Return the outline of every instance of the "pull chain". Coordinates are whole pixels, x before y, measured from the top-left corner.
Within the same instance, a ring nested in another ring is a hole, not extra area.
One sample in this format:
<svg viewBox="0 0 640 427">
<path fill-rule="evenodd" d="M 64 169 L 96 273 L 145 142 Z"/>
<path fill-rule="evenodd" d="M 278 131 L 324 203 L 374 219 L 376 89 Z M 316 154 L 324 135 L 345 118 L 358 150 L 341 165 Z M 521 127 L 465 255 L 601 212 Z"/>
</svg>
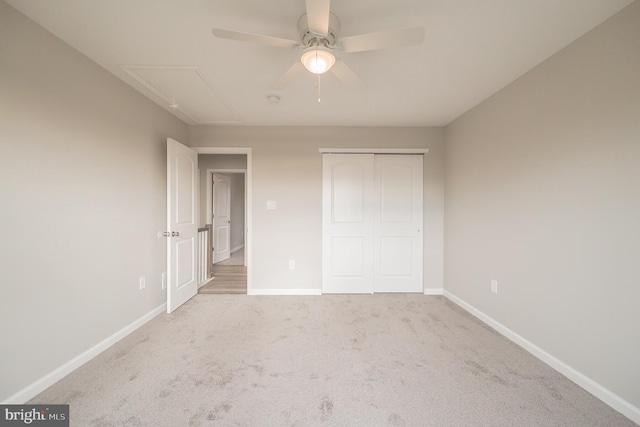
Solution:
<svg viewBox="0 0 640 427">
<path fill-rule="evenodd" d="M 317 89 L 317 102 L 320 103 L 321 103 L 321 95 L 320 78 L 320 74 L 318 74 Z"/>
</svg>

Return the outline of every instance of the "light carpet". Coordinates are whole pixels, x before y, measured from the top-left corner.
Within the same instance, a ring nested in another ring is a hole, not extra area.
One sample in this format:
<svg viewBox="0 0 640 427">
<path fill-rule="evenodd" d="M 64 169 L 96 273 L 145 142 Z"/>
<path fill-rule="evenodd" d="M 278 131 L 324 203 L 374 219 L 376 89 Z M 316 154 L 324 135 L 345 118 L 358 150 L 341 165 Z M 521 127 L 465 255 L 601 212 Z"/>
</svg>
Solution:
<svg viewBox="0 0 640 427">
<path fill-rule="evenodd" d="M 441 296 L 385 295 L 264 296 L 228 295 L 198 295 L 172 314 L 157 317 L 32 400 L 32 403 L 70 403 L 71 426 L 198 426 L 202 425 L 277 426 L 402 426 L 631 426 L 635 424 Z"/>
</svg>

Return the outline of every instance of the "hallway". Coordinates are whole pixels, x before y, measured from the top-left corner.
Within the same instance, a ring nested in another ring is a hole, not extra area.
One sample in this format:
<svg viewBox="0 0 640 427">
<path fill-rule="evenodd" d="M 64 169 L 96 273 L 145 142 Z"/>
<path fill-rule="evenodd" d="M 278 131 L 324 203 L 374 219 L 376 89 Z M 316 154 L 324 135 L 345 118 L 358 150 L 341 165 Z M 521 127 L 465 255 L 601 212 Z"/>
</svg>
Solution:
<svg viewBox="0 0 640 427">
<path fill-rule="evenodd" d="M 229 259 L 213 265 L 212 271 L 213 279 L 208 283 L 200 288 L 198 293 L 205 294 L 247 294 L 247 268 L 244 264 L 244 250 L 240 250 L 231 254 Z"/>
</svg>

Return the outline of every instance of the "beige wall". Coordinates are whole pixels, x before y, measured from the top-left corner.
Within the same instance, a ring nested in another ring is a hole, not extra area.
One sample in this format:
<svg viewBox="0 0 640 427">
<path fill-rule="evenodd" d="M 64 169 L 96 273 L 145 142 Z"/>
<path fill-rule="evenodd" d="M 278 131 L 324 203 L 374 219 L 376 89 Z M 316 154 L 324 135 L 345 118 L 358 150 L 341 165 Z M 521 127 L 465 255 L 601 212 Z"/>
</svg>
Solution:
<svg viewBox="0 0 640 427">
<path fill-rule="evenodd" d="M 131 323 L 165 303 L 165 293 L 161 288 L 161 275 L 166 269 L 166 242 L 156 234 L 166 228 L 166 137 L 187 140 L 187 126 L 106 71 L 0 1 L 0 180 L 2 236 L 0 240 L 0 344 L 0 402 L 12 396 Z M 139 291 L 139 276 L 146 276 L 146 289 Z"/>
<path fill-rule="evenodd" d="M 443 190 L 444 160 L 443 129 L 429 128 L 269 127 L 233 127 L 189 126 L 189 145 L 196 147 L 251 147 L 253 165 L 252 186 L 253 190 L 252 209 L 253 232 L 252 263 L 253 288 L 260 290 L 281 289 L 309 291 L 321 289 L 321 218 L 322 156 L 317 149 L 322 147 L 379 148 L 430 148 L 424 163 L 425 237 L 424 288 L 442 288 Z M 267 200 L 277 201 L 277 210 L 266 210 Z M 288 270 L 288 260 L 296 260 L 296 270 Z"/>
<path fill-rule="evenodd" d="M 446 127 L 445 289 L 640 409 L 640 96 L 640 1 L 635 3 Z M 499 281 L 499 294 L 490 293 L 490 279 Z"/>
</svg>

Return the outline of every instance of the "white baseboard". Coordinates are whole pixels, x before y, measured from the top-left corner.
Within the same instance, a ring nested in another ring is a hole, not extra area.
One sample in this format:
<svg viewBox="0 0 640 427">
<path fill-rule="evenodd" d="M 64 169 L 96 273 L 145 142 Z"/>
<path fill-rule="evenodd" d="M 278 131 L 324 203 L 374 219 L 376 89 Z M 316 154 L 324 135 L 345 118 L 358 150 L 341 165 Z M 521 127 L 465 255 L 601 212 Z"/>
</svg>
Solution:
<svg viewBox="0 0 640 427">
<path fill-rule="evenodd" d="M 318 295 L 322 295 L 321 289 L 251 289 L 248 293 L 248 295 L 273 295 L 271 296 L 280 295 L 310 295 L 314 296 Z"/>
<path fill-rule="evenodd" d="M 443 288 L 425 288 L 423 292 L 424 295 L 443 295 Z"/>
<path fill-rule="evenodd" d="M 230 252 L 230 253 L 234 253 L 244 248 L 244 244 L 240 245 L 231 249 Z"/>
<path fill-rule="evenodd" d="M 640 424 L 640 409 L 583 374 L 545 351 L 487 315 L 451 293 L 444 289 L 443 295 L 450 300 L 524 349 L 554 369 L 559 372 L 584 389 L 595 396 L 614 409 L 627 417 L 637 424 Z"/>
<path fill-rule="evenodd" d="M 166 303 L 165 303 L 131 323 L 107 338 L 62 365 L 38 380 L 4 400 L 1 404 L 23 404 L 31 399 L 70 373 L 98 355 L 160 314 L 166 312 Z"/>
<path fill-rule="evenodd" d="M 212 278 L 214 277 L 210 278 L 203 282 L 199 284 L 198 285 L 198 289 L 199 289 L 207 284 L 213 280 L 215 278 Z"/>
</svg>

